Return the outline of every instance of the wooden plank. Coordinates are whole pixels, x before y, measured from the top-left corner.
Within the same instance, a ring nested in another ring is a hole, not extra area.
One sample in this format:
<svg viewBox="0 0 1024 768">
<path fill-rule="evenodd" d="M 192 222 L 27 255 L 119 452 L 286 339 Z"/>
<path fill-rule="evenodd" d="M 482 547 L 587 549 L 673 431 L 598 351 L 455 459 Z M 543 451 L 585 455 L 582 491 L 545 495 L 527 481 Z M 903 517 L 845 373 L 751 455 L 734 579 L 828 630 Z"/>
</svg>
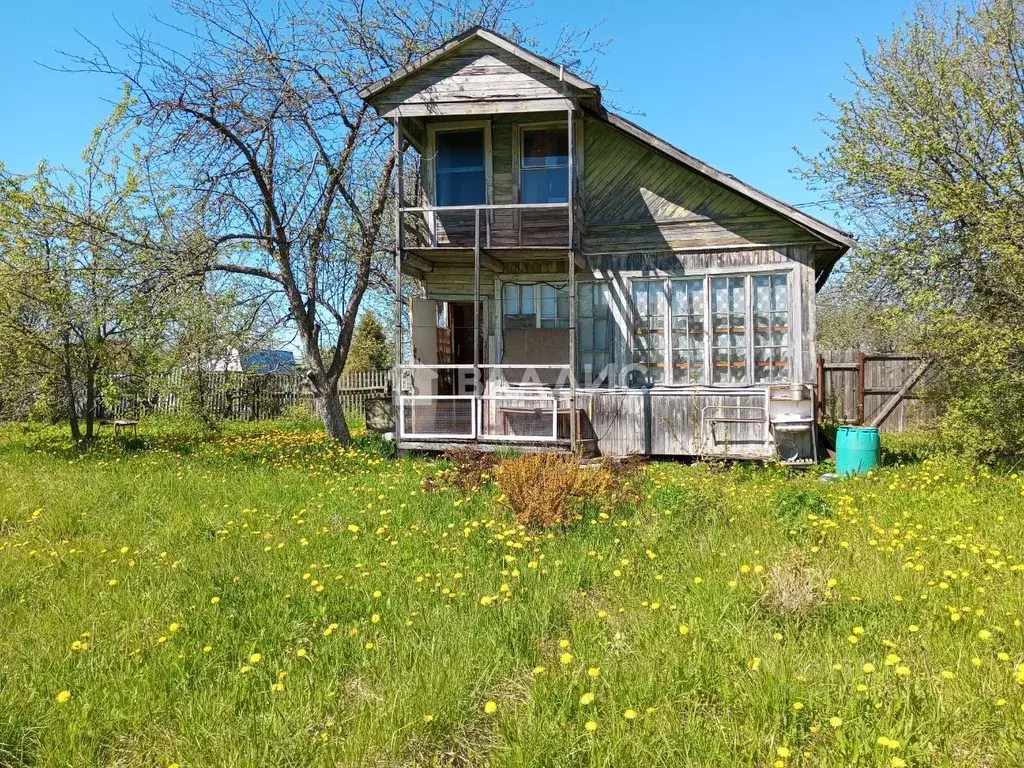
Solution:
<svg viewBox="0 0 1024 768">
<path fill-rule="evenodd" d="M 933 363 L 932 359 L 925 359 L 921 363 L 904 383 L 902 387 L 886 402 L 872 420 L 869 426 L 877 427 L 884 421 L 910 390 L 920 379 Z"/>
</svg>

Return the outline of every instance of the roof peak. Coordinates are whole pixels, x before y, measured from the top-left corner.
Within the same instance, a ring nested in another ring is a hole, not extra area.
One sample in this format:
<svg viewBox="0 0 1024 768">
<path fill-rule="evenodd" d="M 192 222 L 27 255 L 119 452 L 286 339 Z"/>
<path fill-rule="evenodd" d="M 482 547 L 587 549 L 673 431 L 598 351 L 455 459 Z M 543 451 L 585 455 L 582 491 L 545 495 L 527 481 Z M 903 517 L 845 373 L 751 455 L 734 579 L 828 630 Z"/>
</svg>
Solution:
<svg viewBox="0 0 1024 768">
<path fill-rule="evenodd" d="M 447 40 L 435 48 L 361 89 L 358 93 L 359 97 L 369 101 L 391 86 L 460 48 L 474 38 L 485 40 L 539 69 L 557 77 L 576 89 L 593 94 L 599 104 L 600 98 L 600 87 L 573 73 L 563 65 L 530 50 L 492 29 L 475 24 Z"/>
</svg>

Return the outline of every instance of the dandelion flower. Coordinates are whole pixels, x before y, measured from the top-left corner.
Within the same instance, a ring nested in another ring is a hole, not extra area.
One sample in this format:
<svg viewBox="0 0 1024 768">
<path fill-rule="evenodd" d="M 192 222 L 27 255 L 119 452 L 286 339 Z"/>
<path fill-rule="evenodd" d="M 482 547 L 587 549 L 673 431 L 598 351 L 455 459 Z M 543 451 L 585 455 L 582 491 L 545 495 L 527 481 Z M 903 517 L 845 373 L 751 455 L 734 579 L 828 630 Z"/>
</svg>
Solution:
<svg viewBox="0 0 1024 768">
<path fill-rule="evenodd" d="M 804 704 L 803 703 L 798 701 L 793 703 L 792 708 L 793 710 L 798 711 L 802 710 L 804 708 Z"/>
<path fill-rule="evenodd" d="M 62 690 L 57 694 L 55 698 L 58 703 L 63 704 L 68 702 L 72 697 L 72 693 L 68 690 Z"/>
<path fill-rule="evenodd" d="M 560 658 L 560 662 L 564 665 L 570 664 L 573 660 L 573 654 L 566 652 L 561 654 Z"/>
<path fill-rule="evenodd" d="M 176 622 L 172 622 L 168 628 L 170 633 L 177 633 L 180 629 L 180 623 Z"/>
<path fill-rule="evenodd" d="M 780 746 L 776 751 L 776 753 L 780 758 L 785 759 L 791 756 L 791 752 L 788 748 L 784 746 Z"/>
<path fill-rule="evenodd" d="M 868 662 L 863 665 L 862 669 L 865 674 L 870 674 L 875 671 L 875 667 L 873 663 Z"/>
<path fill-rule="evenodd" d="M 892 757 L 890 760 L 890 768 L 906 768 L 906 762 L 902 758 L 898 757 Z"/>
<path fill-rule="evenodd" d="M 679 635 L 685 635 L 689 633 L 689 627 L 685 624 L 680 624 L 678 628 Z"/>
<path fill-rule="evenodd" d="M 589 732 L 593 732 L 597 730 L 598 724 L 593 720 L 588 720 L 585 725 L 585 729 Z"/>
<path fill-rule="evenodd" d="M 839 716 L 834 716 L 829 719 L 829 723 L 833 728 L 837 728 L 842 727 L 843 721 Z"/>
<path fill-rule="evenodd" d="M 637 716 L 637 712 L 633 709 L 628 708 L 623 712 L 623 717 L 628 720 L 634 720 Z"/>
<path fill-rule="evenodd" d="M 587 672 L 588 676 L 592 678 L 597 678 L 600 674 L 599 668 L 595 667 L 590 667 Z"/>
<path fill-rule="evenodd" d="M 595 700 L 595 695 L 591 692 L 587 692 L 581 696 L 579 701 L 580 705 L 585 706 L 590 704 Z"/>
<path fill-rule="evenodd" d="M 545 671 L 545 667 L 543 666 L 539 666 L 539 665 L 533 668 L 533 674 L 536 675 L 540 675 L 544 673 Z"/>
<path fill-rule="evenodd" d="M 262 657 L 260 653 L 252 653 L 249 657 L 249 662 L 252 664 L 256 664 L 260 662 Z"/>
<path fill-rule="evenodd" d="M 978 632 L 978 638 L 983 641 L 988 641 L 991 637 L 991 631 L 983 629 Z"/>
<path fill-rule="evenodd" d="M 220 597 L 215 595 L 215 596 L 211 597 L 210 602 L 212 604 L 218 604 L 220 601 Z"/>
<path fill-rule="evenodd" d="M 497 710 L 497 705 L 495 701 L 492 700 L 487 702 L 484 706 L 484 712 L 487 714 L 494 714 Z"/>
<path fill-rule="evenodd" d="M 434 715 L 432 714 L 425 714 L 423 717 L 423 722 L 425 723 L 429 723 L 433 721 L 434 719 Z"/>
</svg>

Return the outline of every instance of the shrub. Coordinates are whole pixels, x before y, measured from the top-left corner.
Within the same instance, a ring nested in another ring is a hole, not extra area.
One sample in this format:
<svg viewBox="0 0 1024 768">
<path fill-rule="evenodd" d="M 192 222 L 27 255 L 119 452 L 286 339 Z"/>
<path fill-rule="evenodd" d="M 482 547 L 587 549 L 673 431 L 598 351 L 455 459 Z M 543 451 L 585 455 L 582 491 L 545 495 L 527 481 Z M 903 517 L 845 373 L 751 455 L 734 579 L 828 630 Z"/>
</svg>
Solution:
<svg viewBox="0 0 1024 768">
<path fill-rule="evenodd" d="M 503 459 L 499 454 L 481 451 L 471 448 L 459 448 L 446 452 L 443 457 L 450 462 L 450 466 L 423 480 L 422 485 L 427 492 L 436 492 L 449 488 L 453 488 L 463 493 L 471 493 L 493 478 L 494 471 Z"/>
<path fill-rule="evenodd" d="M 607 460 L 597 465 L 582 466 L 576 456 L 570 454 L 534 453 L 507 459 L 497 467 L 496 478 L 508 504 L 520 524 L 535 528 L 564 527 L 574 519 L 570 514 L 574 504 L 584 501 L 593 501 L 602 509 L 610 509 L 619 503 L 635 499 L 637 495 L 635 481 L 640 465 L 636 462 L 614 463 Z"/>
</svg>

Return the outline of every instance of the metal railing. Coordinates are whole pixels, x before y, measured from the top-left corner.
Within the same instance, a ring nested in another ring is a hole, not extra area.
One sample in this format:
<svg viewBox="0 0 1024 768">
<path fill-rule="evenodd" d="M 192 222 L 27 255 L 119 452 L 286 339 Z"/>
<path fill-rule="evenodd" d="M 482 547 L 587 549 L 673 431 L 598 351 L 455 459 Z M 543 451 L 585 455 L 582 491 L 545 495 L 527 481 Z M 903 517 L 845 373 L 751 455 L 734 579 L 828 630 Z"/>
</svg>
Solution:
<svg viewBox="0 0 1024 768">
<path fill-rule="evenodd" d="M 567 384 L 568 365 L 451 364 L 447 365 L 412 364 L 399 366 L 400 391 L 398 395 L 399 435 L 400 439 L 429 441 L 464 440 L 515 442 L 555 442 L 560 440 L 560 417 L 568 417 L 570 399 L 560 382 Z M 508 381 L 505 374 L 508 370 L 562 371 L 551 386 L 533 381 L 525 385 Z"/>
<path fill-rule="evenodd" d="M 571 236 L 570 203 L 525 203 L 402 207 L 399 212 L 401 224 L 411 236 L 405 247 L 422 248 L 457 247 L 473 247 L 478 244 L 485 249 L 497 246 L 514 247 L 569 247 Z M 564 219 L 557 214 L 564 211 Z M 406 221 L 409 216 L 414 217 L 412 221 Z"/>
</svg>

